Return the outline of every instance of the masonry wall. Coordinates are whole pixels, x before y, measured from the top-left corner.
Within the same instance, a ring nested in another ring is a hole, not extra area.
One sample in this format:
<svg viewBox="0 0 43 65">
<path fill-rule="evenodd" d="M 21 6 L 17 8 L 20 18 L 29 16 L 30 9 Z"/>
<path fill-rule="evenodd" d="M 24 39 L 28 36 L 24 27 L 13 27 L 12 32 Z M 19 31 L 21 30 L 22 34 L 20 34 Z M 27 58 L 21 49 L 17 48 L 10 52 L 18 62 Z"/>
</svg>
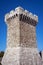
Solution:
<svg viewBox="0 0 43 65">
<path fill-rule="evenodd" d="M 7 28 L 8 26 L 7 33 L 7 42 L 8 46 L 14 47 L 18 46 L 25 47 L 36 47 L 36 32 L 35 29 L 36 31 L 35 26 L 31 25 L 31 22 L 30 24 L 28 23 L 29 21 L 27 23 L 27 20 L 25 21 L 20 20 L 19 17 L 20 16 L 15 16 L 15 18 L 9 19 L 7 23 Z M 31 21 L 31 20 L 30 19 L 30 21 Z"/>
<path fill-rule="evenodd" d="M 21 46 L 28 47 L 32 47 L 30 48 L 34 47 L 32 48 L 36 47 L 36 31 L 35 26 L 34 26 L 23 21 L 20 21 L 20 36 Z M 28 20 L 28 22 L 29 22 L 29 21 Z"/>
<path fill-rule="evenodd" d="M 20 22 L 18 17 L 10 19 L 7 21 L 7 28 L 8 26 L 7 31 L 7 46 L 10 47 L 14 47 L 19 46 L 20 40 Z"/>
</svg>

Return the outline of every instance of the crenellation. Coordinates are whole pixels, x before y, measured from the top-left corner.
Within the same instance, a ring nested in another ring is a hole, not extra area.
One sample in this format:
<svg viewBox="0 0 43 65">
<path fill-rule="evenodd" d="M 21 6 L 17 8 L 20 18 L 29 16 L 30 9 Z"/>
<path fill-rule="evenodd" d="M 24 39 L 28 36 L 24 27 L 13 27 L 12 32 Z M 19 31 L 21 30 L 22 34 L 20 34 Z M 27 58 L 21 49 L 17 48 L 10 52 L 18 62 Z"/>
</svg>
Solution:
<svg viewBox="0 0 43 65">
<path fill-rule="evenodd" d="M 9 21 L 7 20 L 13 19 L 17 17 L 19 17 L 20 22 L 21 21 L 25 21 L 30 24 L 36 26 L 37 23 L 36 20 L 32 19 L 34 18 L 29 18 L 33 16 L 31 14 L 33 13 L 30 13 L 29 17 L 23 14 L 17 14 L 17 12 L 14 16 L 10 15 L 11 16 L 8 15 L 5 17 L 8 19 L 5 19 L 6 22 L 6 20 Z M 10 17 L 7 18 L 7 16 L 8 16 Z M 36 17 L 35 15 L 34 19 Z"/>
<path fill-rule="evenodd" d="M 5 23 L 6 21 L 9 17 L 9 13 L 8 12 L 5 16 Z"/>
<path fill-rule="evenodd" d="M 18 7 L 14 10 L 10 11 L 10 13 L 6 14 L 5 17 L 5 21 L 9 18 L 13 17 L 14 15 L 18 14 L 18 17 L 21 13 L 22 14 L 31 19 L 37 22 L 38 22 L 38 16 L 34 15 L 30 12 L 26 10 L 22 9 L 24 8 Z"/>
<path fill-rule="evenodd" d="M 19 6 L 20 7 L 15 8 L 15 11 L 21 11 L 23 12 L 25 10 L 23 8 Z M 21 12 L 19 12 L 19 13 L 20 13 Z"/>
<path fill-rule="evenodd" d="M 14 15 L 14 12 L 16 11 L 12 10 L 11 9 L 10 14 Z"/>
<path fill-rule="evenodd" d="M 37 22 L 31 18 L 26 16 L 22 14 L 21 13 L 19 17 L 20 21 L 28 22 L 26 23 L 36 26 Z"/>
</svg>

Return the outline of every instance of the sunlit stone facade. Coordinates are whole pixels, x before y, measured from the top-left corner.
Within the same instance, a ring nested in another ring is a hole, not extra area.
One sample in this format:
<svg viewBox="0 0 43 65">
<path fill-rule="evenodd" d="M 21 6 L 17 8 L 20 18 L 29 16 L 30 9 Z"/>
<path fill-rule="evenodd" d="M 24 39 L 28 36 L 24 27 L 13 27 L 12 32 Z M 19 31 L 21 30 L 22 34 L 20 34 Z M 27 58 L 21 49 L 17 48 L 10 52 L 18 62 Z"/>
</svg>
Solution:
<svg viewBox="0 0 43 65">
<path fill-rule="evenodd" d="M 18 7 L 14 10 L 13 10 L 9 13 L 5 15 L 5 20 L 7 27 L 7 47 L 3 58 L 1 63 L 3 64 L 1 65 L 42 65 L 42 59 L 37 49 L 36 38 L 36 27 L 38 20 L 38 16 L 34 15 L 30 12 L 26 10 L 25 11 L 22 7 Z"/>
</svg>

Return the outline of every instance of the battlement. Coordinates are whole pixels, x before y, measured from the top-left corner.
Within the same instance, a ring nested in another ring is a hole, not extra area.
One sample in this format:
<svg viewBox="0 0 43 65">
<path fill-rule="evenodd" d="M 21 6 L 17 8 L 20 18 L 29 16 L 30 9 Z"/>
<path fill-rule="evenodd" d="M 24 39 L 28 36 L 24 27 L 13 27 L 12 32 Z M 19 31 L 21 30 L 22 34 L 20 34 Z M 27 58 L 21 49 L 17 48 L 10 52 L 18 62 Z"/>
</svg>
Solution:
<svg viewBox="0 0 43 65">
<path fill-rule="evenodd" d="M 26 10 L 25 10 L 21 7 L 16 7 L 18 8 L 14 8 L 16 9 L 9 12 L 11 13 L 7 13 L 5 16 L 5 21 L 10 20 L 8 19 L 16 18 L 14 17 L 19 16 L 19 19 L 23 21 L 30 21 L 31 19 L 32 24 L 35 20 L 35 26 L 37 24 L 38 20 L 38 15 L 37 17 L 34 13 L 34 15 L 30 12 Z"/>
</svg>

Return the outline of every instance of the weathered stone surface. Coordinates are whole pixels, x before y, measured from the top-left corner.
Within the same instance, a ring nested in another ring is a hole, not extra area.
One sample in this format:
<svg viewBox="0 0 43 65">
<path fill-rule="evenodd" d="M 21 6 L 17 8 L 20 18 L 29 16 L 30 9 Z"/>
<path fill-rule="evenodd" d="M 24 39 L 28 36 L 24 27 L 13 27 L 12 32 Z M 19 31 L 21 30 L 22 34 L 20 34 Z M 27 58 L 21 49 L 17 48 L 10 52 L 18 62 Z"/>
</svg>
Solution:
<svg viewBox="0 0 43 65">
<path fill-rule="evenodd" d="M 36 48 L 32 48 L 20 47 L 9 48 L 11 47 L 7 48 L 7 49 L 4 56 L 2 61 L 2 65 L 41 65 L 42 63 L 41 62 L 41 58 L 39 54 L 38 53 L 37 49 Z"/>
<path fill-rule="evenodd" d="M 15 47 L 20 45 L 20 22 L 18 17 L 14 18 L 16 19 L 11 19 L 8 23 L 8 27 L 7 31 L 8 29 L 7 36 L 7 46 L 10 47 Z"/>
<path fill-rule="evenodd" d="M 36 35 L 35 26 L 33 26 L 25 22 L 21 21 L 20 24 L 20 45 L 23 47 L 30 47 L 33 48 L 31 47 L 35 48 L 36 46 Z"/>
<path fill-rule="evenodd" d="M 10 13 L 5 16 L 5 20 L 7 25 L 7 48 L 5 52 L 4 56 L 2 60 L 2 65 L 41 65 L 42 64 L 42 60 L 37 50 L 36 41 L 36 30 L 35 30 L 38 19 L 38 17 L 37 16 L 32 14 L 33 13 L 30 13 L 26 10 L 22 9 L 24 8 L 19 7 L 14 10 L 16 11 L 11 11 Z"/>
<path fill-rule="evenodd" d="M 23 21 L 23 22 L 19 20 L 19 18 L 17 16 L 16 18 L 9 21 L 8 26 L 7 39 L 7 43 L 8 45 L 7 46 L 13 47 L 18 46 L 31 47 L 36 47 L 36 35 L 35 26 L 33 26 Z"/>
</svg>

